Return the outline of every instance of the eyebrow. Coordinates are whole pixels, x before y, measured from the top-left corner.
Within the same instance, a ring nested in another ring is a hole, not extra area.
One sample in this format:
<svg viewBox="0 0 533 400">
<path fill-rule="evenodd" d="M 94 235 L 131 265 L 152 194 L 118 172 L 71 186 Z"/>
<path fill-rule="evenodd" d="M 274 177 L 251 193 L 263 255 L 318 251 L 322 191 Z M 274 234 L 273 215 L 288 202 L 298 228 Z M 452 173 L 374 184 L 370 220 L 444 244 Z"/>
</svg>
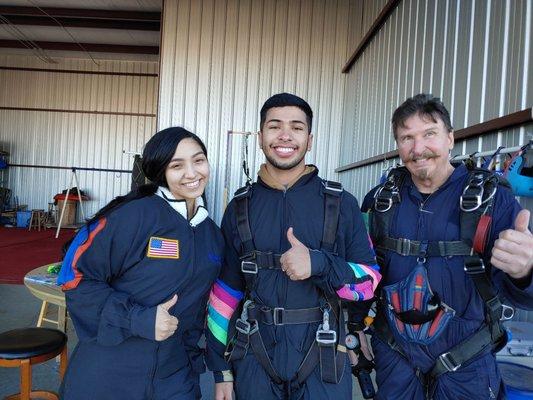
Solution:
<svg viewBox="0 0 533 400">
<path fill-rule="evenodd" d="M 193 158 L 199 155 L 205 155 L 203 151 L 200 151 L 196 153 L 191 156 L 191 158 Z M 183 161 L 185 160 L 182 158 L 172 158 L 170 161 L 170 162 Z"/>
<path fill-rule="evenodd" d="M 302 124 L 307 125 L 306 122 L 299 120 L 290 120 L 289 123 L 298 123 Z M 271 119 L 269 120 L 268 120 L 264 123 L 277 122 L 283 122 L 282 120 L 278 119 Z"/>
</svg>

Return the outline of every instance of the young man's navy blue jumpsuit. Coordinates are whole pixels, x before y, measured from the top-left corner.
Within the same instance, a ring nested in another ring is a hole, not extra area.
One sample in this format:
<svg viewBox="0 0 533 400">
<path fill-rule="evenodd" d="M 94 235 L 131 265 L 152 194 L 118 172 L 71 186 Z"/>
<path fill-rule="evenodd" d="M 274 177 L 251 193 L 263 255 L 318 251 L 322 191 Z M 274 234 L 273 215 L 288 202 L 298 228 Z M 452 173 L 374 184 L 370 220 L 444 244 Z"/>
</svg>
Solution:
<svg viewBox="0 0 533 400">
<path fill-rule="evenodd" d="M 315 167 L 308 166 L 305 173 L 290 188 L 283 188 L 276 184 L 263 166 L 260 171 L 258 182 L 253 184 L 249 207 L 249 217 L 250 229 L 257 249 L 280 254 L 291 248 L 286 235 L 288 228 L 293 227 L 295 237 L 310 249 L 311 265 L 311 278 L 292 282 L 282 270 L 259 270 L 255 286 L 250 295 L 258 307 L 297 309 L 319 307 L 324 292 L 349 300 L 362 300 L 371 298 L 380 278 L 374 255 L 356 199 L 347 192 L 342 192 L 337 240 L 337 255 L 318 250 L 321 242 L 324 222 L 324 204 L 323 183 Z M 207 365 L 215 374 L 215 382 L 234 381 L 234 389 L 238 399 L 278 399 L 287 397 L 279 392 L 250 349 L 243 359 L 228 364 L 224 359 L 224 353 L 228 339 L 229 320 L 243 298 L 246 289 L 239 256 L 241 241 L 237 230 L 235 198 L 228 206 L 222 222 L 222 229 L 226 242 L 226 256 L 222 272 L 211 293 L 208 310 L 207 351 Z M 293 380 L 300 365 L 314 339 L 319 323 L 311 323 L 288 325 L 273 325 L 259 322 L 259 329 L 269 356 L 276 371 L 285 382 Z M 345 362 L 342 379 L 339 384 L 323 383 L 318 365 L 306 380 L 302 399 L 351 399 L 352 380 L 348 361 Z M 342 346 L 345 338 L 340 338 Z"/>
<path fill-rule="evenodd" d="M 374 335 L 372 341 L 375 358 L 378 399 L 425 399 L 425 391 L 415 373 L 416 367 L 425 373 L 433 366 L 436 358 L 467 338 L 480 328 L 484 319 L 484 304 L 472 280 L 463 270 L 464 256 L 438 257 L 427 258 L 427 267 L 429 283 L 434 292 L 439 294 L 443 302 L 455 310 L 455 315 L 441 334 L 429 346 L 408 342 L 393 330 L 394 338 L 407 357 L 407 360 Z M 460 241 L 460 215 L 459 200 L 468 177 L 468 169 L 461 164 L 437 191 L 424 199 L 408 175 L 400 191 L 401 201 L 392 220 L 391 237 L 423 241 Z M 448 372 L 438 377 L 433 399 L 483 399 L 498 398 L 501 381 L 494 356 L 489 350 L 454 372 Z M 492 248 L 500 232 L 513 227 L 515 219 L 520 207 L 510 191 L 502 187 L 497 190 L 493 211 L 491 232 L 484 256 L 486 266 L 489 262 Z M 530 282 L 523 287 L 517 287 L 506 274 L 496 268 L 492 268 L 492 282 L 501 295 L 511 304 L 520 308 L 531 309 L 533 305 L 533 287 Z M 398 282 L 408 276 L 416 264 L 416 256 L 404 256 L 388 250 L 382 264 L 383 286 Z M 364 198 L 363 212 L 374 204 L 374 189 Z"/>
<path fill-rule="evenodd" d="M 65 258 L 60 277 L 65 291 L 67 306 L 78 336 L 79 342 L 72 355 L 62 388 L 63 398 L 73 400 L 134 399 L 195 399 L 200 397 L 198 374 L 204 371 L 203 356 L 197 344 L 204 327 L 205 311 L 209 290 L 220 271 L 224 248 L 222 235 L 203 207 L 199 207 L 194 217 L 187 221 L 185 201 L 168 201 L 157 194 L 127 203 L 92 225 L 88 232 L 85 227 L 78 233 Z M 177 303 L 168 312 L 180 320 L 176 332 L 164 341 L 155 341 L 155 322 L 157 305 L 169 300 L 174 294 L 178 295 Z"/>
</svg>

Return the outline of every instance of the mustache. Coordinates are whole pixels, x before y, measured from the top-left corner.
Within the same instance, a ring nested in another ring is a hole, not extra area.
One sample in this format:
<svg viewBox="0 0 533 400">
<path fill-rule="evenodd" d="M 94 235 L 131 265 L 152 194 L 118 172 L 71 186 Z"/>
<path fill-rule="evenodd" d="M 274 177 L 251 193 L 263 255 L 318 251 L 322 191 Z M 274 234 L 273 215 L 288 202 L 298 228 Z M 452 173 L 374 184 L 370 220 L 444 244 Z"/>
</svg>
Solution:
<svg viewBox="0 0 533 400">
<path fill-rule="evenodd" d="M 426 151 L 421 154 L 417 154 L 417 155 L 414 154 L 410 155 L 409 160 L 412 161 L 417 161 L 422 159 L 426 159 L 437 158 L 438 156 L 438 154 L 430 151 Z"/>
</svg>

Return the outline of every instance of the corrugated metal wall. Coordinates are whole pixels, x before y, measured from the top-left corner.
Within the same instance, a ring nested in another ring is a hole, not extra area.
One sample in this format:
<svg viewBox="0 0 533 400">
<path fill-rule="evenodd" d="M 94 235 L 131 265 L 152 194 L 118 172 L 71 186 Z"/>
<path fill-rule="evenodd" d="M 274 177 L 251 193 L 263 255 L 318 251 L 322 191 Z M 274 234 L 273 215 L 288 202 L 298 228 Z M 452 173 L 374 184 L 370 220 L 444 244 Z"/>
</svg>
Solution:
<svg viewBox="0 0 533 400">
<path fill-rule="evenodd" d="M 158 76 L 106 75 L 13 70 L 0 70 L 0 108 L 4 107 L 66 110 L 61 112 L 0 109 L 0 149 L 10 152 L 10 163 L 35 165 L 119 169 L 131 170 L 133 159 L 131 155 L 123 154 L 123 150 L 140 151 L 148 138 L 155 132 L 158 82 Z M 20 167 L 10 167 L 5 185 L 13 191 L 20 204 L 28 204 L 29 208 L 46 208 L 55 194 L 68 187 L 71 176 L 70 170 Z M 0 59 L 0 67 L 59 69 L 157 75 L 158 64 L 154 62 L 100 61 L 98 66 L 89 61 L 74 59 L 58 59 L 58 64 L 46 64 L 33 57 L 12 56 L 2 55 Z M 84 208 L 87 215 L 91 215 L 114 197 L 129 190 L 132 174 L 86 171 L 77 171 L 81 189 L 87 191 L 93 200 L 86 203 Z M 68 112 L 74 110 L 84 112 Z"/>
<path fill-rule="evenodd" d="M 259 127 L 259 110 L 263 102 L 272 94 L 284 91 L 292 92 L 306 99 L 317 115 L 314 122 L 315 146 L 307 161 L 319 165 L 322 176 L 334 176 L 334 168 L 338 165 L 345 76 L 341 74 L 341 69 L 352 48 L 351 43 L 358 31 L 350 25 L 360 20 L 355 3 L 347 0 L 281 0 L 181 0 L 165 2 L 163 19 L 160 98 L 159 105 L 159 129 L 180 124 L 205 139 L 212 168 L 212 177 L 207 194 L 216 221 L 221 218 L 224 205 L 225 180 L 230 194 L 245 182 L 240 168 L 242 136 L 234 136 L 228 153 L 228 130 L 256 132 Z M 249 143 L 252 176 L 262 160 L 253 137 Z"/>
<path fill-rule="evenodd" d="M 441 97 L 450 110 L 455 129 L 459 129 L 530 107 L 533 103 L 533 86 L 531 80 L 533 0 L 488 1 L 484 0 L 432 0 L 403 0 L 349 72 L 344 100 L 344 113 L 339 166 L 368 158 L 396 148 L 390 129 L 390 118 L 394 109 L 408 97 L 421 92 L 428 92 Z M 468 154 L 478 151 L 491 150 L 503 145 L 511 147 L 524 143 L 533 137 L 533 125 L 525 126 L 457 143 L 452 154 Z M 338 178 L 361 199 L 370 188 L 377 184 L 382 171 L 389 164 L 385 162 L 341 173 Z M 533 210 L 533 199 L 521 199 L 523 206 Z"/>
</svg>

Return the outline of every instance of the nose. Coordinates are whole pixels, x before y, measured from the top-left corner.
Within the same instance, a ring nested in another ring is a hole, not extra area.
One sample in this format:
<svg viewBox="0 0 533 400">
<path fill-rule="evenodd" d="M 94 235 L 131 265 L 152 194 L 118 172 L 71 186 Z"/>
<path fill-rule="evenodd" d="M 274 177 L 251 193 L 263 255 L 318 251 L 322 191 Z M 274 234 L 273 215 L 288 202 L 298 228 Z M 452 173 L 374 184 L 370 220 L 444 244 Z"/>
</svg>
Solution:
<svg viewBox="0 0 533 400">
<path fill-rule="evenodd" d="M 419 138 L 414 138 L 413 142 L 413 146 L 412 151 L 414 154 L 418 155 L 423 153 L 425 149 L 425 144 L 423 139 Z"/>
<path fill-rule="evenodd" d="M 196 176 L 196 172 L 193 164 L 191 163 L 187 163 L 185 170 L 185 172 L 184 177 L 189 178 L 193 178 Z"/>
<path fill-rule="evenodd" d="M 282 126 L 280 129 L 278 137 L 279 140 L 286 141 L 290 141 L 292 138 L 291 134 L 291 130 L 290 128 L 286 126 Z"/>
</svg>

